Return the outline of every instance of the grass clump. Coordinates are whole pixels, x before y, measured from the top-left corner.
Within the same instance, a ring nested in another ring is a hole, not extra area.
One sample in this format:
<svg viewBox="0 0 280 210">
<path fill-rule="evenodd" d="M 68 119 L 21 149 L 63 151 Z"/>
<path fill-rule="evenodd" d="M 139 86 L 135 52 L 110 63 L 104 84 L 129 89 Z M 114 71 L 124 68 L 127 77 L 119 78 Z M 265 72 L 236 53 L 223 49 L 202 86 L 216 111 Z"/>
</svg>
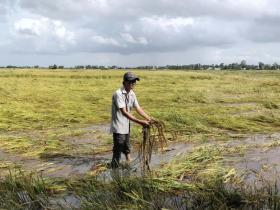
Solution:
<svg viewBox="0 0 280 210">
<path fill-rule="evenodd" d="M 216 173 L 202 181 L 193 181 L 192 184 L 188 184 L 184 181 L 177 181 L 164 177 L 158 178 L 154 176 L 146 177 L 116 177 L 110 182 L 103 182 L 96 179 L 83 177 L 82 179 L 73 180 L 67 184 L 71 194 L 75 194 L 81 202 L 80 209 L 170 209 L 245 209 L 277 209 L 280 204 L 280 197 L 276 186 L 272 184 L 264 185 L 258 188 L 254 187 L 249 187 L 242 183 L 228 181 L 230 177 L 234 175 L 228 170 L 227 173 Z M 236 176 L 230 179 L 233 181 Z"/>
</svg>

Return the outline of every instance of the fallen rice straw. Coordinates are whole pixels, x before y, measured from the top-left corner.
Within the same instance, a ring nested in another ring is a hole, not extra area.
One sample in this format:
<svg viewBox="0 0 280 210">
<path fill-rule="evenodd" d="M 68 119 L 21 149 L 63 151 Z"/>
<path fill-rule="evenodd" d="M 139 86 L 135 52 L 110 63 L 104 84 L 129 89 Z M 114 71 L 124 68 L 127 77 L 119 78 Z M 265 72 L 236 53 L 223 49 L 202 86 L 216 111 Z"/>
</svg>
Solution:
<svg viewBox="0 0 280 210">
<path fill-rule="evenodd" d="M 163 122 L 153 120 L 149 126 L 145 126 L 142 128 L 143 140 L 139 148 L 139 156 L 141 167 L 141 171 L 143 172 L 150 171 L 150 164 L 152 156 L 152 152 L 155 150 L 161 149 L 162 152 L 165 145 L 167 145 L 167 141 L 164 134 L 165 128 L 165 126 Z"/>
</svg>

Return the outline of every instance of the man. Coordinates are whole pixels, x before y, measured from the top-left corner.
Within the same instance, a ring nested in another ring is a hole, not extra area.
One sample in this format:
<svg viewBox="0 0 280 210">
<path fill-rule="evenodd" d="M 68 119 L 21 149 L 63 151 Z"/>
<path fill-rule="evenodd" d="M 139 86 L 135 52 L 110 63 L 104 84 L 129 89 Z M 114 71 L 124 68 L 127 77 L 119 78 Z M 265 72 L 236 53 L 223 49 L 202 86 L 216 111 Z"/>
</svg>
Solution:
<svg viewBox="0 0 280 210">
<path fill-rule="evenodd" d="M 121 153 L 124 153 L 127 162 L 131 162 L 130 151 L 130 137 L 131 121 L 135 122 L 143 126 L 148 126 L 151 120 L 150 116 L 145 113 L 138 103 L 136 96 L 133 90 L 136 84 L 136 81 L 140 81 L 139 77 L 137 77 L 134 73 L 130 72 L 126 72 L 123 77 L 123 87 L 119 89 L 113 94 L 112 99 L 112 110 L 111 127 L 111 131 L 113 134 L 113 139 L 114 143 L 113 150 L 113 155 L 111 164 L 112 168 L 118 168 L 121 156 Z M 140 115 L 145 119 L 139 119 L 134 116 L 130 113 L 132 107 L 134 107 L 139 115 Z"/>
</svg>

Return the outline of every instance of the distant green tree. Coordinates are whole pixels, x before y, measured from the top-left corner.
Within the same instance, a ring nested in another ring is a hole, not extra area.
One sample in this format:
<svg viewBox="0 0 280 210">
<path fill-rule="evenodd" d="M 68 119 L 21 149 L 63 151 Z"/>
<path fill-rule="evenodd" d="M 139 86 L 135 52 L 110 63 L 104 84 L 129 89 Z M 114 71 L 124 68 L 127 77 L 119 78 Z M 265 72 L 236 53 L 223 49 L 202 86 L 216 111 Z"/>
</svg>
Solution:
<svg viewBox="0 0 280 210">
<path fill-rule="evenodd" d="M 247 64 L 246 60 L 242 60 L 240 63 L 240 67 L 243 69 L 245 69 L 247 65 Z"/>
<path fill-rule="evenodd" d="M 258 62 L 260 63 L 258 65 L 260 70 L 263 70 L 265 66 L 266 65 L 262 62 Z"/>
<path fill-rule="evenodd" d="M 274 64 L 273 62 L 272 69 L 276 70 L 280 68 L 279 67 L 278 63 L 275 62 Z"/>
<path fill-rule="evenodd" d="M 199 70 L 201 68 L 201 64 L 199 63 L 194 65 L 194 70 Z"/>
<path fill-rule="evenodd" d="M 82 65 L 77 65 L 79 66 L 75 66 L 75 69 L 82 69 L 86 68 Z"/>
<path fill-rule="evenodd" d="M 7 65 L 6 68 L 18 68 L 15 66 L 11 65 Z"/>
<path fill-rule="evenodd" d="M 272 67 L 270 64 L 265 64 L 264 67 L 265 70 L 269 70 L 273 68 Z"/>
<path fill-rule="evenodd" d="M 55 64 L 50 66 L 49 65 L 49 69 L 57 69 L 57 65 Z"/>
</svg>

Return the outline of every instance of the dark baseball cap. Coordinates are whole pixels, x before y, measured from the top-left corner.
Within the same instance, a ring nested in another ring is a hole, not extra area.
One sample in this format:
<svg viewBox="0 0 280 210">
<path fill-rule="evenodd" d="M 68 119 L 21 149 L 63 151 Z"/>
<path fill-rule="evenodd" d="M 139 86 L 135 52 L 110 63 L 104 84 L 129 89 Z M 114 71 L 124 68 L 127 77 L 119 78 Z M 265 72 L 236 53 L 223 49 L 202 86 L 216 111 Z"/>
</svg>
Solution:
<svg viewBox="0 0 280 210">
<path fill-rule="evenodd" d="M 140 81 L 140 78 L 136 76 L 133 72 L 126 72 L 123 77 L 123 81 L 137 81 L 135 80 Z"/>
</svg>

